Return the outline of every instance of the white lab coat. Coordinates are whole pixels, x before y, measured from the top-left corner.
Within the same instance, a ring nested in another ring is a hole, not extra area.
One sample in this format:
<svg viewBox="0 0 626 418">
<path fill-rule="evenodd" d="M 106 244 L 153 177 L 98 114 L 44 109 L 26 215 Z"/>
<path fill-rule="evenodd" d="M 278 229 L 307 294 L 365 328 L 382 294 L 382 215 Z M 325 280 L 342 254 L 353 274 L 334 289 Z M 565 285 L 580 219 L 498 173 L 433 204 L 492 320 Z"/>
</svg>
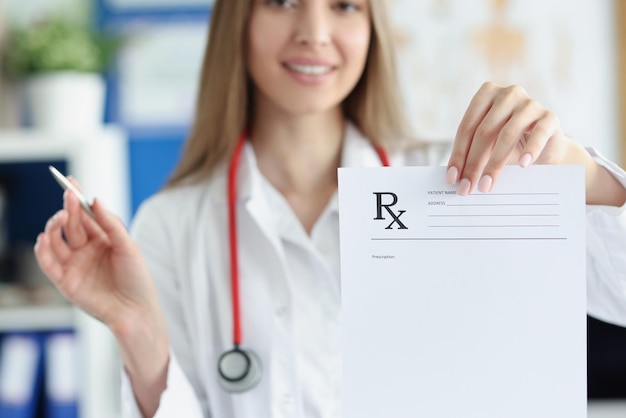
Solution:
<svg viewBox="0 0 626 418">
<path fill-rule="evenodd" d="M 225 171 L 220 171 L 204 183 L 162 191 L 143 204 L 134 221 L 132 235 L 142 250 L 159 289 L 160 300 L 168 322 L 171 344 L 167 389 L 162 395 L 157 417 L 277 418 L 310 417 L 341 417 L 340 386 L 341 381 L 339 256 L 337 200 L 335 195 L 308 236 L 284 199 L 263 177 L 258 170 L 252 146 L 246 144 L 238 176 L 237 216 L 240 258 L 243 347 L 253 350 L 261 357 L 264 377 L 256 388 L 241 394 L 231 394 L 221 388 L 217 379 L 217 360 L 223 352 L 232 348 L 232 330 Z M 588 207 L 588 312 L 601 319 L 626 326 L 626 212 L 624 208 Z M 342 166 L 380 166 L 379 158 L 367 140 L 353 126 L 348 126 L 342 153 Z M 391 166 L 437 164 L 445 161 L 447 146 L 433 145 L 391 157 Z M 126 374 L 123 378 L 123 416 L 140 417 Z M 626 186 L 626 172 L 601 157 L 594 156 Z"/>
</svg>

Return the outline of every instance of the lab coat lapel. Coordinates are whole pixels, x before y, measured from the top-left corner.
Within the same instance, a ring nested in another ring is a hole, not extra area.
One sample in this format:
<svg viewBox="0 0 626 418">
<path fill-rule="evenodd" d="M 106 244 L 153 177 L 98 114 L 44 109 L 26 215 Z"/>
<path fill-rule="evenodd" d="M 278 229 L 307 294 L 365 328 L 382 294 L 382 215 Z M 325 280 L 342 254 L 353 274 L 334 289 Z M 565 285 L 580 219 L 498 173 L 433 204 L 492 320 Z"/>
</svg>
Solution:
<svg viewBox="0 0 626 418">
<path fill-rule="evenodd" d="M 283 259 L 284 255 L 279 236 L 276 232 L 276 223 L 270 207 L 266 198 L 263 193 L 260 175 L 256 166 L 256 160 L 251 145 L 246 142 L 241 165 L 239 168 L 238 179 L 239 192 L 237 201 L 255 221 L 277 253 Z"/>
<path fill-rule="evenodd" d="M 363 136 L 361 132 L 351 123 L 347 123 L 342 149 L 341 162 L 340 167 L 380 167 L 382 164 L 380 158 L 377 153 L 370 140 Z"/>
<path fill-rule="evenodd" d="M 249 269 L 248 278 L 253 280 L 253 276 L 264 275 L 264 283 L 269 284 L 271 303 L 265 308 L 268 315 L 273 316 L 275 306 L 281 306 L 289 311 L 293 311 L 292 300 L 292 291 L 289 279 L 289 270 L 278 224 L 269 201 L 264 192 L 261 175 L 257 168 L 255 157 L 251 146 L 247 144 L 240 172 L 241 219 L 246 216 L 251 222 L 247 222 L 248 226 L 256 225 L 270 245 L 258 249 L 259 241 L 255 243 L 256 248 L 250 248 L 250 243 L 242 242 L 250 251 L 254 251 L 257 260 L 256 269 Z M 258 345 L 264 345 L 267 353 L 265 364 L 267 368 L 267 379 L 273 382 L 277 380 L 287 382 L 287 386 L 296 394 L 294 405 L 296 411 L 302 411 L 302 402 L 299 396 L 295 354 L 296 350 L 293 337 L 293 324 L 290 319 L 284 319 L 285 327 L 272 326 L 270 331 L 258 336 Z M 255 299 L 256 295 L 249 294 L 247 299 L 251 302 Z M 249 318 L 246 323 L 254 323 L 259 318 Z M 280 388 L 272 385 L 272 390 L 285 390 Z M 268 255 L 268 250 L 274 252 L 275 256 Z M 285 370 L 284 364 L 292 365 Z M 271 342 L 271 346 L 266 345 L 267 340 Z M 240 233 L 241 238 L 248 235 Z M 246 266 L 242 262 L 243 272 Z M 254 289 L 250 285 L 246 289 Z"/>
</svg>

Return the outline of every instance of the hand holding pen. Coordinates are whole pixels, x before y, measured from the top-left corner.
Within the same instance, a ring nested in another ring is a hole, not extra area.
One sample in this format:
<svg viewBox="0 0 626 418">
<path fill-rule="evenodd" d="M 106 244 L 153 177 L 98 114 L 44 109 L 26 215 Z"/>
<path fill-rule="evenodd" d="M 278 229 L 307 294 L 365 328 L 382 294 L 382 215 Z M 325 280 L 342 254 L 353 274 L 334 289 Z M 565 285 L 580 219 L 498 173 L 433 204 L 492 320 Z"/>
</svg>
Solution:
<svg viewBox="0 0 626 418">
<path fill-rule="evenodd" d="M 50 171 L 65 190 L 63 197 L 64 207 L 48 220 L 43 232 L 39 234 L 35 248 L 35 254 L 40 266 L 44 272 L 66 298 L 103 322 L 113 330 L 123 326 L 130 318 L 144 314 L 158 305 L 156 293 L 151 277 L 138 248 L 132 240 L 121 220 L 106 210 L 98 199 L 91 205 L 81 192 L 78 183 L 65 177 L 51 166 Z"/>
</svg>

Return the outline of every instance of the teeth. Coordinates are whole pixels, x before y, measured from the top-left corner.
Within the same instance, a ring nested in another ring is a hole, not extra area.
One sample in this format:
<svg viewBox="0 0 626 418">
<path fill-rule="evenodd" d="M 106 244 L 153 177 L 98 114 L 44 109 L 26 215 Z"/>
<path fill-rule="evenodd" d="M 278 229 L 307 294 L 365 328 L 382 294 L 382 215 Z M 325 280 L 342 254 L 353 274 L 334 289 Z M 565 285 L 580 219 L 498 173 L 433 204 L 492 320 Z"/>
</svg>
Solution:
<svg viewBox="0 0 626 418">
<path fill-rule="evenodd" d="M 310 75 L 319 75 L 327 73 L 331 71 L 331 66 L 313 65 L 308 65 L 288 64 L 288 67 L 292 70 L 303 74 Z"/>
</svg>

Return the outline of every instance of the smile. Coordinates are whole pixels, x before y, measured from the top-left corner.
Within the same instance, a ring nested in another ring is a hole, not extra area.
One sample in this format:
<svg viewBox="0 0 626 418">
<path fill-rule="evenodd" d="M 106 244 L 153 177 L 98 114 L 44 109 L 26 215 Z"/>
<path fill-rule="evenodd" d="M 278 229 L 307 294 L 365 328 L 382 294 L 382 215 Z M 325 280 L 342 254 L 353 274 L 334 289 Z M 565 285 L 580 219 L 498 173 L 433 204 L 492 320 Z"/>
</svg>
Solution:
<svg viewBox="0 0 626 418">
<path fill-rule="evenodd" d="M 333 70 L 333 66 L 319 65 L 309 65 L 291 64 L 287 63 L 286 66 L 291 70 L 301 74 L 310 75 L 321 75 L 329 73 Z"/>
</svg>

